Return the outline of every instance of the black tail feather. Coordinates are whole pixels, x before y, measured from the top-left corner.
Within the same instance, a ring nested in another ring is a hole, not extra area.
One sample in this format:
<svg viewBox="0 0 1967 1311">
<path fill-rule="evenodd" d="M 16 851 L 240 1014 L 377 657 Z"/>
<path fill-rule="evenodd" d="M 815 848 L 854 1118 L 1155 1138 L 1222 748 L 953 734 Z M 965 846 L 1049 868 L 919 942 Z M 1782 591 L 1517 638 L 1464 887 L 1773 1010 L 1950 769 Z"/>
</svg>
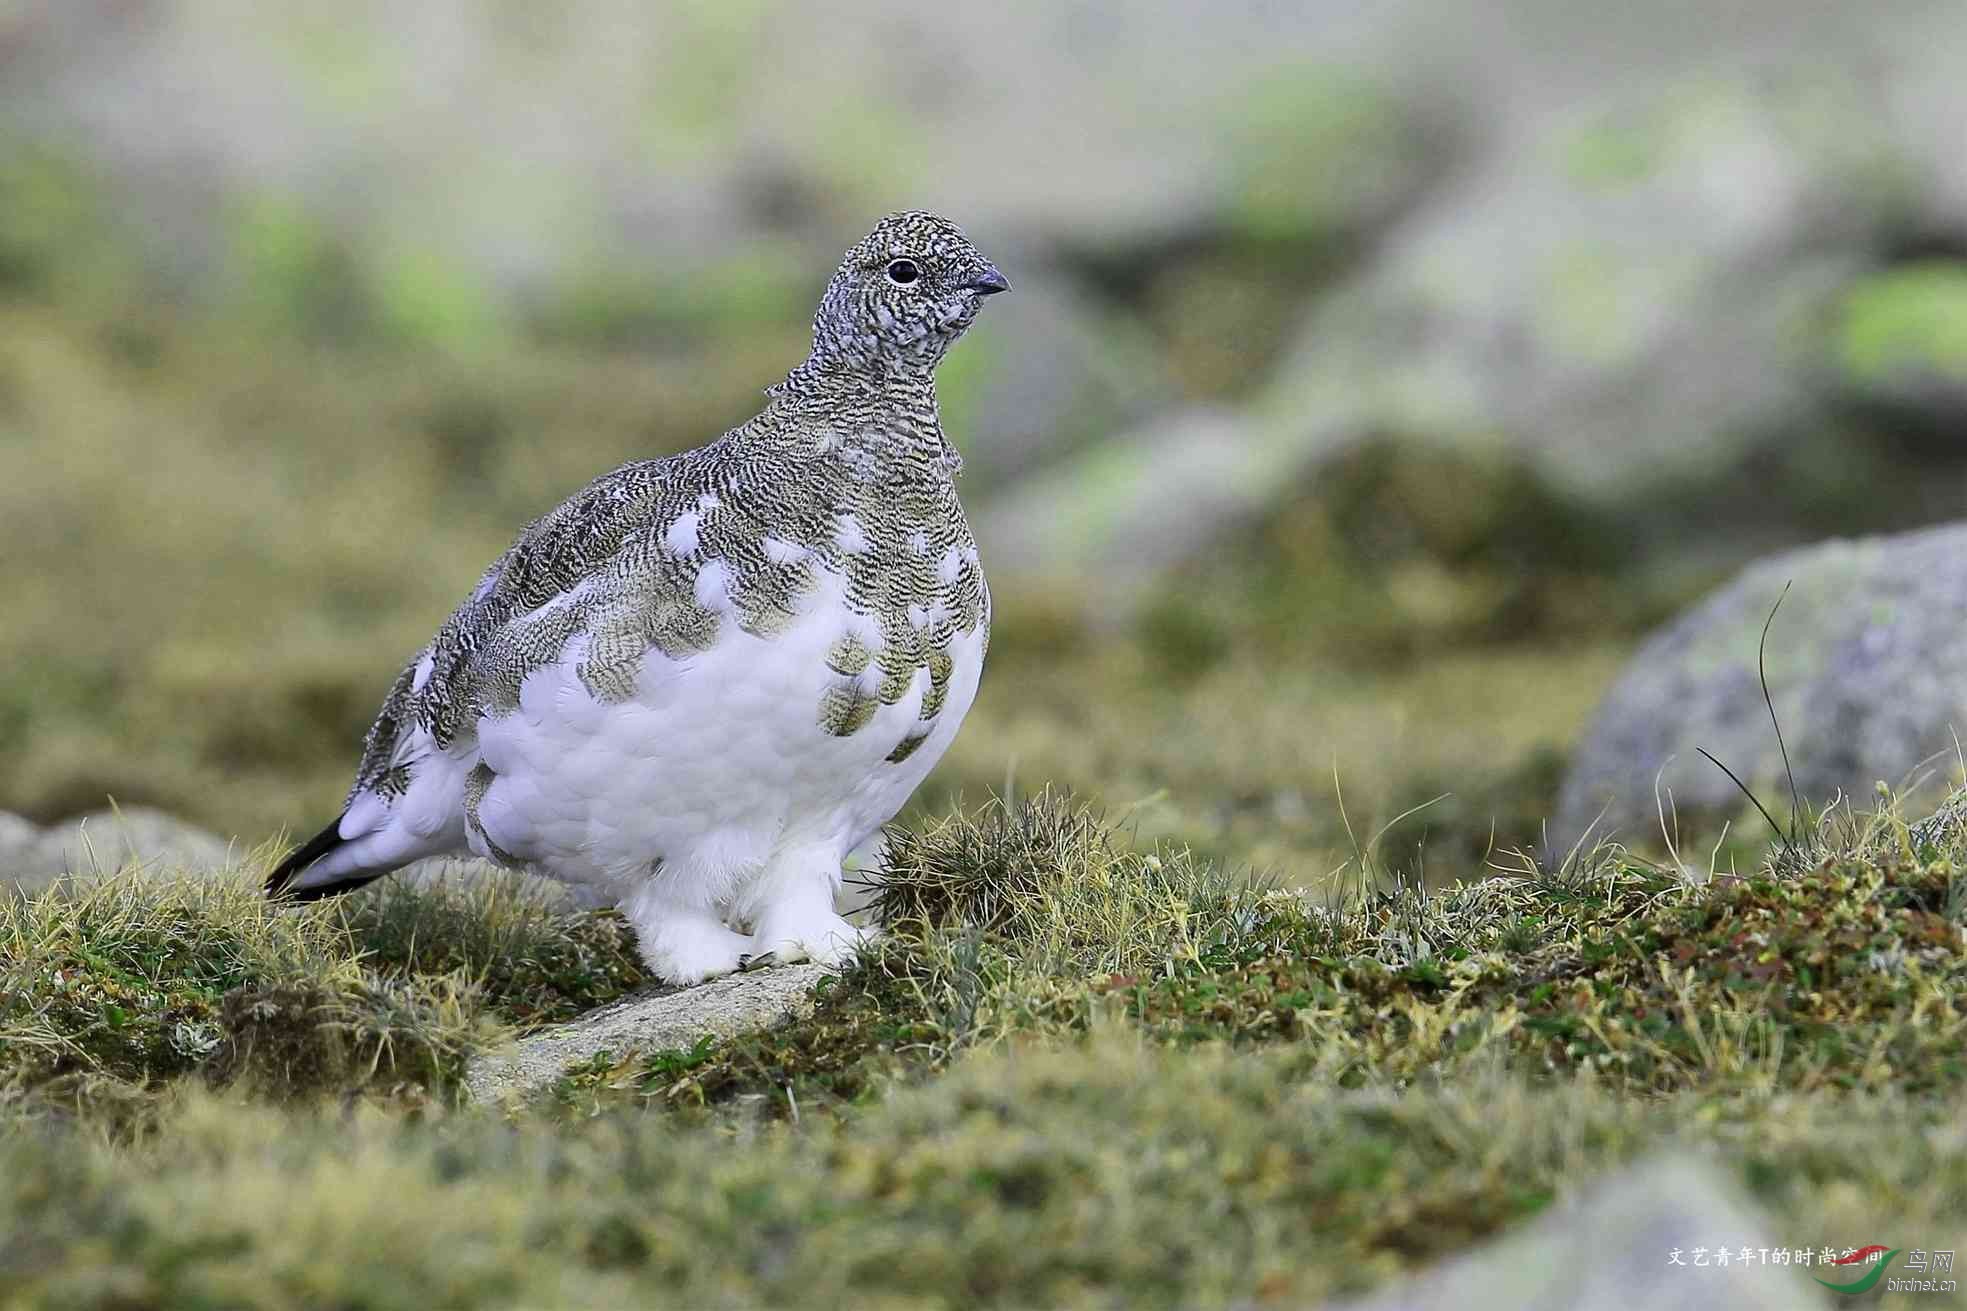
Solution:
<svg viewBox="0 0 1967 1311">
<path fill-rule="evenodd" d="M 268 897 L 297 902 L 313 901 L 351 891 L 372 881 L 381 874 L 356 874 L 330 885 L 297 889 L 290 888 L 290 883 L 316 861 L 346 843 L 339 833 L 341 816 L 335 820 L 304 844 L 285 857 L 269 874 L 264 885 Z"/>
</svg>

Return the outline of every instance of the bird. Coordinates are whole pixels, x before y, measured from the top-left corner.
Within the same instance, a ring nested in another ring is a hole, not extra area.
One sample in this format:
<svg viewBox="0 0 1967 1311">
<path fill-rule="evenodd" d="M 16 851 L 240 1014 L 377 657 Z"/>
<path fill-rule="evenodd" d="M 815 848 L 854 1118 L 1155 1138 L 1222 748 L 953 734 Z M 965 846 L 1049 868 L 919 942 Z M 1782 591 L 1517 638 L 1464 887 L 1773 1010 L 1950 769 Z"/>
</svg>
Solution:
<svg viewBox="0 0 1967 1311">
<path fill-rule="evenodd" d="M 307 901 L 348 891 L 421 858 L 467 852 L 564 883 L 592 904 L 619 906 L 656 978 L 688 985 L 761 964 L 849 960 L 865 939 L 834 907 L 845 859 L 891 820 L 950 745 L 976 695 L 988 644 L 992 604 L 976 543 L 954 487 L 963 462 L 940 422 L 936 368 L 1007 280 L 952 221 L 921 209 L 888 214 L 845 254 L 819 300 L 809 355 L 769 389 L 762 411 L 698 449 L 617 467 L 528 525 L 394 681 L 369 732 L 341 814 L 273 867 L 264 885 L 270 898 Z"/>
</svg>

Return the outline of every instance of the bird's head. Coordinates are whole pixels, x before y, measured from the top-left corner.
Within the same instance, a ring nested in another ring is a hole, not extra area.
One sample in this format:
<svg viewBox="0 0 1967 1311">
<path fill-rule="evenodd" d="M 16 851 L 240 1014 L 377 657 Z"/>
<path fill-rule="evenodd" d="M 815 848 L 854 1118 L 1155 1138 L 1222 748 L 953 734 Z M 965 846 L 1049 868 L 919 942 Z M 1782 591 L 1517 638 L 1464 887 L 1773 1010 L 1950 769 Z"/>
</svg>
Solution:
<svg viewBox="0 0 1967 1311">
<path fill-rule="evenodd" d="M 986 296 L 1010 289 L 1005 278 L 948 219 L 923 211 L 903 211 L 884 218 L 871 233 L 848 251 L 829 284 L 814 321 L 814 360 L 897 373 L 931 371 L 955 340 L 972 324 Z"/>
</svg>

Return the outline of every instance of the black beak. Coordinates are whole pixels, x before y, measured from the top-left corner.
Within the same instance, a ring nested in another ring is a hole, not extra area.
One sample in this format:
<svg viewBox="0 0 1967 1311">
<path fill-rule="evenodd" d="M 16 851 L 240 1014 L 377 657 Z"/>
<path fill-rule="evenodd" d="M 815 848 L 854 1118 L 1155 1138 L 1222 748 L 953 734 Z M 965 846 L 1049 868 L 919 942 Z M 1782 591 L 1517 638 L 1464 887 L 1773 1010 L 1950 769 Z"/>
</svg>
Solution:
<svg viewBox="0 0 1967 1311">
<path fill-rule="evenodd" d="M 984 295 L 990 295 L 1010 290 L 1010 285 L 1000 271 L 993 265 L 986 263 L 981 271 L 964 285 L 968 289 L 975 290 Z"/>
</svg>

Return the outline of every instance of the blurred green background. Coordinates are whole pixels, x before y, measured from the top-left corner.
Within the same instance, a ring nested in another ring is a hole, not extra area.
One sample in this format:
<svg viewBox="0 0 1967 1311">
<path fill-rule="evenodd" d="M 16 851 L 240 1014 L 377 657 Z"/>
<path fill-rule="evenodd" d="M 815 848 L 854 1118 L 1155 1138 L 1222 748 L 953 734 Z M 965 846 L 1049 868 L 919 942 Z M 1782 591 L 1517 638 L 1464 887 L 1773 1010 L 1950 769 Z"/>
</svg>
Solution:
<svg viewBox="0 0 1967 1311">
<path fill-rule="evenodd" d="M 1957 4 L 1710 3 L 1046 4 L 979 6 L 569 3 L 274 4 L 0 0 L 0 808 L 46 822 L 116 801 L 156 805 L 249 843 L 332 814 L 387 682 L 525 521 L 620 461 L 694 446 L 753 413 L 761 390 L 803 355 L 808 314 L 840 251 L 886 210 L 923 205 L 955 216 L 1014 282 L 945 368 L 945 407 L 998 603 L 991 665 L 973 716 L 921 801 L 1059 782 L 1205 852 L 1315 881 L 1408 807 L 1451 793 L 1386 837 L 1389 860 L 1467 875 L 1493 846 L 1540 842 L 1572 743 L 1639 636 L 1751 557 L 1823 536 L 1942 522 L 1967 508 L 1967 11 Z"/>
</svg>

